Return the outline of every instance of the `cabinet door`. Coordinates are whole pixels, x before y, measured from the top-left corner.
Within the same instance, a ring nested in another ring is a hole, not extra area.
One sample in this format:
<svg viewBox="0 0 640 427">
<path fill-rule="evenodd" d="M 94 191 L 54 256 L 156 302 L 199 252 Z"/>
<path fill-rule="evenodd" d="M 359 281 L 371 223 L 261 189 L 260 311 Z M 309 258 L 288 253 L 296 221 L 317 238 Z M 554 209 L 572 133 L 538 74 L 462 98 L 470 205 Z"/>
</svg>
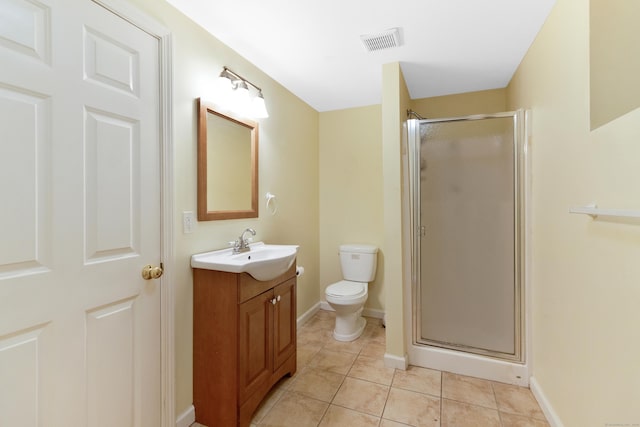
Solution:
<svg viewBox="0 0 640 427">
<path fill-rule="evenodd" d="M 272 301 L 274 297 L 273 290 L 269 290 L 239 305 L 239 380 L 240 384 L 239 391 L 239 399 L 241 403 L 267 381 L 273 370 L 273 332 L 272 328 L 273 318 L 273 306 Z"/>
<path fill-rule="evenodd" d="M 277 301 L 274 307 L 274 371 L 293 354 L 296 348 L 296 279 L 295 277 L 274 288 L 274 295 Z"/>
</svg>

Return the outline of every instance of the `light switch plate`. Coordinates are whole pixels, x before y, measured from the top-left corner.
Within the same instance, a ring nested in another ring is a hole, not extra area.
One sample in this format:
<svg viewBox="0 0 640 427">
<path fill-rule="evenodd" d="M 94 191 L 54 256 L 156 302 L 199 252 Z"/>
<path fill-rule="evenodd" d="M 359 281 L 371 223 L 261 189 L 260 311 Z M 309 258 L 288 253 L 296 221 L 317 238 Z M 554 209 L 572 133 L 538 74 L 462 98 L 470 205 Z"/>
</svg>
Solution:
<svg viewBox="0 0 640 427">
<path fill-rule="evenodd" d="M 195 225 L 195 220 L 194 213 L 191 211 L 184 211 L 183 214 L 183 233 L 186 234 L 193 233 L 193 232 Z"/>
</svg>

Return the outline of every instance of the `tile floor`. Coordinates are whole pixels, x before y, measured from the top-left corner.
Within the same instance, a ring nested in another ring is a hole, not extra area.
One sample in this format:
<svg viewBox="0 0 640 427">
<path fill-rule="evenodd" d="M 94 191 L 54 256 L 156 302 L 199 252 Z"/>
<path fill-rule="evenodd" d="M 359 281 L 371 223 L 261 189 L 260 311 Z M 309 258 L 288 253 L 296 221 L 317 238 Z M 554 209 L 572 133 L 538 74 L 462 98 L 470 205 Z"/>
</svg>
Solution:
<svg viewBox="0 0 640 427">
<path fill-rule="evenodd" d="M 438 426 L 443 427 L 544 427 L 549 425 L 529 389 L 440 371 L 411 366 L 405 371 L 385 367 L 383 361 L 385 349 L 385 330 L 378 319 L 369 318 L 365 333 L 357 340 L 346 343 L 334 341 L 331 335 L 335 319 L 332 312 L 321 310 L 298 330 L 298 371 L 292 378 L 286 377 L 272 389 L 254 415 L 251 427 L 277 426 L 281 427 L 328 426 L 366 427 Z"/>
</svg>

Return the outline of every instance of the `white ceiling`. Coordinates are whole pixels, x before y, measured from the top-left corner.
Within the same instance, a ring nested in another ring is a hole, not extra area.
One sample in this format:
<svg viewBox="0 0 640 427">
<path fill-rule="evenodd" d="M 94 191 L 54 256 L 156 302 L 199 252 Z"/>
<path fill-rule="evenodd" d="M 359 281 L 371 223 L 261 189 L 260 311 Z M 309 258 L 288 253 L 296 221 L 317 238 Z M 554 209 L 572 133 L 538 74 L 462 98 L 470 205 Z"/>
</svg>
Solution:
<svg viewBox="0 0 640 427">
<path fill-rule="evenodd" d="M 412 99 L 505 87 L 508 83 L 552 8 L 555 0 L 275 0 L 167 0 L 215 36 L 318 111 L 327 111 L 381 103 L 382 64 L 399 61 Z M 375 33 L 395 27 L 400 27 L 402 45 L 396 48 L 369 53 L 360 40 L 360 35 Z M 264 93 L 268 105 L 269 93 Z"/>
</svg>

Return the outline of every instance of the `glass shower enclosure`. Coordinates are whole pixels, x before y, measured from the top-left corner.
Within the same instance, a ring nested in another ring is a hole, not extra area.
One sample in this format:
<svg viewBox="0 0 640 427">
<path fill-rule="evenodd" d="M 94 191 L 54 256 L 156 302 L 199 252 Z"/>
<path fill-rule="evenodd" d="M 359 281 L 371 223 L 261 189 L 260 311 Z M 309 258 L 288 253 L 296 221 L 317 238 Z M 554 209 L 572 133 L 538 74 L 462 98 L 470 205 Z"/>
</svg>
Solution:
<svg viewBox="0 0 640 427">
<path fill-rule="evenodd" d="M 409 145 L 409 187 L 411 192 L 413 339 L 413 344 L 437 347 L 492 357 L 517 363 L 523 361 L 523 309 L 522 228 L 523 160 L 522 111 L 454 118 L 408 121 Z"/>
</svg>

